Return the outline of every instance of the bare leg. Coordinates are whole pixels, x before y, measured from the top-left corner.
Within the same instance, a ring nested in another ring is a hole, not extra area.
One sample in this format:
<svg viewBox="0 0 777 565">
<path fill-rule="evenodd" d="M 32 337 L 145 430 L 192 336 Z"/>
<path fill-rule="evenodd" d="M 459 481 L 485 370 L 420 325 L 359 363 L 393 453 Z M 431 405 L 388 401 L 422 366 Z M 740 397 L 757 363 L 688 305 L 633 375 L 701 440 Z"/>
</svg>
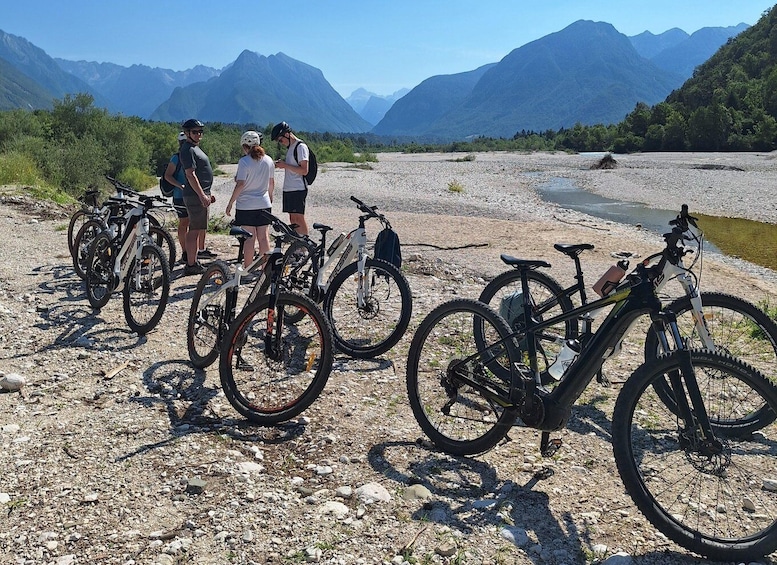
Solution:
<svg viewBox="0 0 777 565">
<path fill-rule="evenodd" d="M 178 228 L 177 232 L 179 244 L 184 252 L 186 251 L 186 235 L 188 231 L 189 223 L 189 217 L 179 218 Z"/>
<path fill-rule="evenodd" d="M 243 263 L 244 269 L 247 269 L 252 263 L 254 259 L 255 251 L 257 241 L 256 226 L 241 226 L 243 229 L 252 234 L 252 237 L 246 239 L 244 246 L 244 252 Z"/>
<path fill-rule="evenodd" d="M 308 226 L 304 214 L 296 213 L 289 213 L 290 221 L 291 224 L 297 224 L 296 232 L 301 235 L 308 235 L 309 233 Z"/>
<path fill-rule="evenodd" d="M 205 233 L 205 230 L 189 230 L 186 235 L 186 241 L 187 263 L 189 266 L 194 265 L 197 260 L 197 251 L 199 238 Z"/>
</svg>

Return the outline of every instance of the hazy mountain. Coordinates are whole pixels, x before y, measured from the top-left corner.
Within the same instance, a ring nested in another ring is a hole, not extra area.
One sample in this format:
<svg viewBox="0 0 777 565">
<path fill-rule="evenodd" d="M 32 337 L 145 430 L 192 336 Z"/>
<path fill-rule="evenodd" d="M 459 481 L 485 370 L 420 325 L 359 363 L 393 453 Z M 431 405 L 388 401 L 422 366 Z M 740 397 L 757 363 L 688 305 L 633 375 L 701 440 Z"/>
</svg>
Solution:
<svg viewBox="0 0 777 565">
<path fill-rule="evenodd" d="M 380 95 L 370 92 L 363 88 L 353 91 L 349 97 L 345 99 L 354 110 L 364 119 L 372 125 L 377 124 L 384 116 L 396 100 L 398 100 L 411 90 L 404 88 L 399 90 L 390 95 Z"/>
<path fill-rule="evenodd" d="M 19 72 L 37 84 L 36 94 L 30 94 L 33 98 L 41 96 L 42 92 L 48 92 L 52 96 L 47 107 L 51 107 L 52 98 L 61 99 L 67 94 L 88 93 L 93 95 L 97 104 L 106 107 L 107 101 L 83 81 L 61 69 L 57 63 L 41 49 L 32 44 L 24 38 L 12 35 L 0 30 L 0 57 L 15 68 Z M 31 99 L 20 103 L 20 107 L 37 106 Z"/>
<path fill-rule="evenodd" d="M 36 82 L 19 71 L 8 62 L 0 58 L 0 111 L 19 108 L 30 109 L 51 109 L 53 105 L 54 95 L 42 87 Z"/>
<path fill-rule="evenodd" d="M 418 87 L 402 99 L 416 103 L 414 111 L 408 111 L 397 103 L 374 129 L 375 133 L 399 135 L 427 134 L 435 136 L 460 138 L 479 135 L 509 137 L 522 130 L 537 131 L 570 127 L 576 124 L 614 123 L 621 120 L 640 101 L 653 104 L 663 100 L 671 91 L 682 83 L 682 78 L 659 68 L 638 54 L 627 37 L 616 30 L 611 24 L 580 20 L 562 30 L 515 49 L 497 64 L 487 70 L 470 91 L 439 88 L 425 96 L 419 96 Z M 455 96 L 462 99 L 446 107 L 435 100 L 435 96 Z"/>
<path fill-rule="evenodd" d="M 219 74 L 220 70 L 200 65 L 188 70 L 180 71 L 137 65 L 126 67 L 110 63 L 103 63 L 55 59 L 61 68 L 81 79 L 111 102 L 111 110 L 128 116 L 133 115 L 148 118 L 157 107 L 170 97 L 173 90 L 177 87 L 207 80 Z"/>
<path fill-rule="evenodd" d="M 724 27 L 713 27 L 703 28 L 690 35 L 687 39 L 676 44 L 668 47 L 650 58 L 652 62 L 662 69 L 679 74 L 686 79 L 691 77 L 695 68 L 706 61 L 723 45 L 732 37 L 737 35 L 748 28 L 747 24 L 741 23 L 736 26 Z"/>
<path fill-rule="evenodd" d="M 425 80 L 396 102 L 377 125 L 372 129 L 373 133 L 385 135 L 422 135 L 428 132 L 435 122 L 463 101 L 486 72 L 497 64 L 489 64 L 472 71 L 450 75 L 439 75 Z"/>
<path fill-rule="evenodd" d="M 370 130 L 370 125 L 357 114 L 326 80 L 320 70 L 280 53 L 267 57 L 247 50 L 242 52 L 235 62 L 218 76 L 207 81 L 175 89 L 170 97 L 151 114 L 152 119 L 166 121 L 180 121 L 192 116 L 207 121 L 218 121 L 230 123 L 252 123 L 264 125 L 285 120 L 295 129 L 308 131 L 361 132 Z"/>
<path fill-rule="evenodd" d="M 673 28 L 657 35 L 647 31 L 629 38 L 632 44 L 638 53 L 643 57 L 650 59 L 662 51 L 675 46 L 686 40 L 690 37 L 688 33 L 678 28 Z"/>
</svg>

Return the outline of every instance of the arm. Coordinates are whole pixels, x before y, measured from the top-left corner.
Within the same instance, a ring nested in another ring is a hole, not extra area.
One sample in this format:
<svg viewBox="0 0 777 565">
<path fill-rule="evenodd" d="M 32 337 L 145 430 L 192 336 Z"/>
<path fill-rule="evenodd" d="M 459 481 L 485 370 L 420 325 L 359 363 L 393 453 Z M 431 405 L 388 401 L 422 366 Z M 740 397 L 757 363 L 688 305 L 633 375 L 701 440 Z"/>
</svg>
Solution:
<svg viewBox="0 0 777 565">
<path fill-rule="evenodd" d="M 205 194 L 196 175 L 194 168 L 185 170 L 186 179 L 190 187 L 194 190 L 203 206 L 206 207 L 211 203 L 211 198 Z"/>
<path fill-rule="evenodd" d="M 174 176 L 176 165 L 172 161 L 167 164 L 164 174 L 164 178 L 172 185 L 182 189 L 184 188 L 184 185 L 180 185 L 178 180 Z"/>
<path fill-rule="evenodd" d="M 245 180 L 237 180 L 236 184 L 231 197 L 226 207 L 225 213 L 229 216 L 231 216 L 231 211 L 233 204 L 240 194 L 245 187 Z"/>
</svg>

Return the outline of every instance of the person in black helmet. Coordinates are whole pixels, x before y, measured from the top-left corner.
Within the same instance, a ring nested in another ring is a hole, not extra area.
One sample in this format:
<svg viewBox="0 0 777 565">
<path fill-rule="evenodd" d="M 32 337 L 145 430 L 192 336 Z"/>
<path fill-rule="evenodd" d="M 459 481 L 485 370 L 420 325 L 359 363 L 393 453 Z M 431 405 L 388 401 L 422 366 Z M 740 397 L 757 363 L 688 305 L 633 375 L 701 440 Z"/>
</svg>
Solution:
<svg viewBox="0 0 777 565">
<path fill-rule="evenodd" d="M 209 193 L 213 182 L 213 171 L 208 157 L 199 146 L 204 132 L 204 124 L 196 119 L 190 119 L 183 123 L 182 129 L 186 137 L 180 149 L 180 160 L 186 176 L 186 185 L 183 192 L 184 201 L 189 217 L 189 229 L 186 235 L 186 252 L 187 261 L 184 271 L 185 275 L 202 274 L 205 270 L 198 260 L 198 256 L 214 257 L 214 253 L 207 251 L 198 253 L 198 240 L 207 232 L 208 220 L 208 209 L 211 203 L 215 202 L 215 197 Z"/>
<path fill-rule="evenodd" d="M 303 235 L 308 235 L 309 231 L 305 215 L 305 204 L 307 193 L 307 185 L 303 177 L 308 173 L 309 161 L 309 150 L 307 145 L 295 136 L 286 122 L 280 122 L 274 126 L 271 132 L 271 139 L 278 142 L 287 148 L 285 160 L 279 160 L 275 162 L 276 167 L 285 170 L 283 189 L 283 211 L 289 214 L 290 223 L 297 225 L 296 231 Z M 295 146 L 297 155 L 295 160 Z"/>
</svg>

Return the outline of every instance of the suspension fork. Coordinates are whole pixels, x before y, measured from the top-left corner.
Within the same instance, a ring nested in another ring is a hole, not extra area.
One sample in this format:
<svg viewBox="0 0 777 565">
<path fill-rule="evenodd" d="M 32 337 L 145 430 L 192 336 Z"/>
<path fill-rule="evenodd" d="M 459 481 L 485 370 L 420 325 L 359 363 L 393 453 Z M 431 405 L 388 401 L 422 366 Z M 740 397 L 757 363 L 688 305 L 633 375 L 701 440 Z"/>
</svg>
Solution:
<svg viewBox="0 0 777 565">
<path fill-rule="evenodd" d="M 691 283 L 690 277 L 684 273 L 677 277 L 679 281 L 689 299 L 691 307 L 691 313 L 694 320 L 695 328 L 704 348 L 715 351 L 715 346 L 704 316 L 702 301 L 701 296 L 697 288 Z"/>
<path fill-rule="evenodd" d="M 673 312 L 664 311 L 651 315 L 652 323 L 664 351 L 670 351 L 669 340 L 665 331 L 668 326 L 677 350 L 676 354 L 680 362 L 678 370 L 672 370 L 668 375 L 669 381 L 678 410 L 678 415 L 685 425 L 685 433 L 699 437 L 703 446 L 708 450 L 715 451 L 720 448 L 720 444 L 715 438 L 706 408 L 691 360 L 691 351 L 685 346 L 677 326 L 676 316 Z"/>
<path fill-rule="evenodd" d="M 283 254 L 278 244 L 268 258 L 271 270 L 271 275 L 269 291 L 269 299 L 267 312 L 266 331 L 264 339 L 265 345 L 265 354 L 271 359 L 275 361 L 280 360 L 282 353 L 282 331 L 284 313 L 283 308 L 279 308 L 276 315 L 276 310 L 278 295 L 280 291 L 280 274 L 283 267 Z"/>
</svg>

